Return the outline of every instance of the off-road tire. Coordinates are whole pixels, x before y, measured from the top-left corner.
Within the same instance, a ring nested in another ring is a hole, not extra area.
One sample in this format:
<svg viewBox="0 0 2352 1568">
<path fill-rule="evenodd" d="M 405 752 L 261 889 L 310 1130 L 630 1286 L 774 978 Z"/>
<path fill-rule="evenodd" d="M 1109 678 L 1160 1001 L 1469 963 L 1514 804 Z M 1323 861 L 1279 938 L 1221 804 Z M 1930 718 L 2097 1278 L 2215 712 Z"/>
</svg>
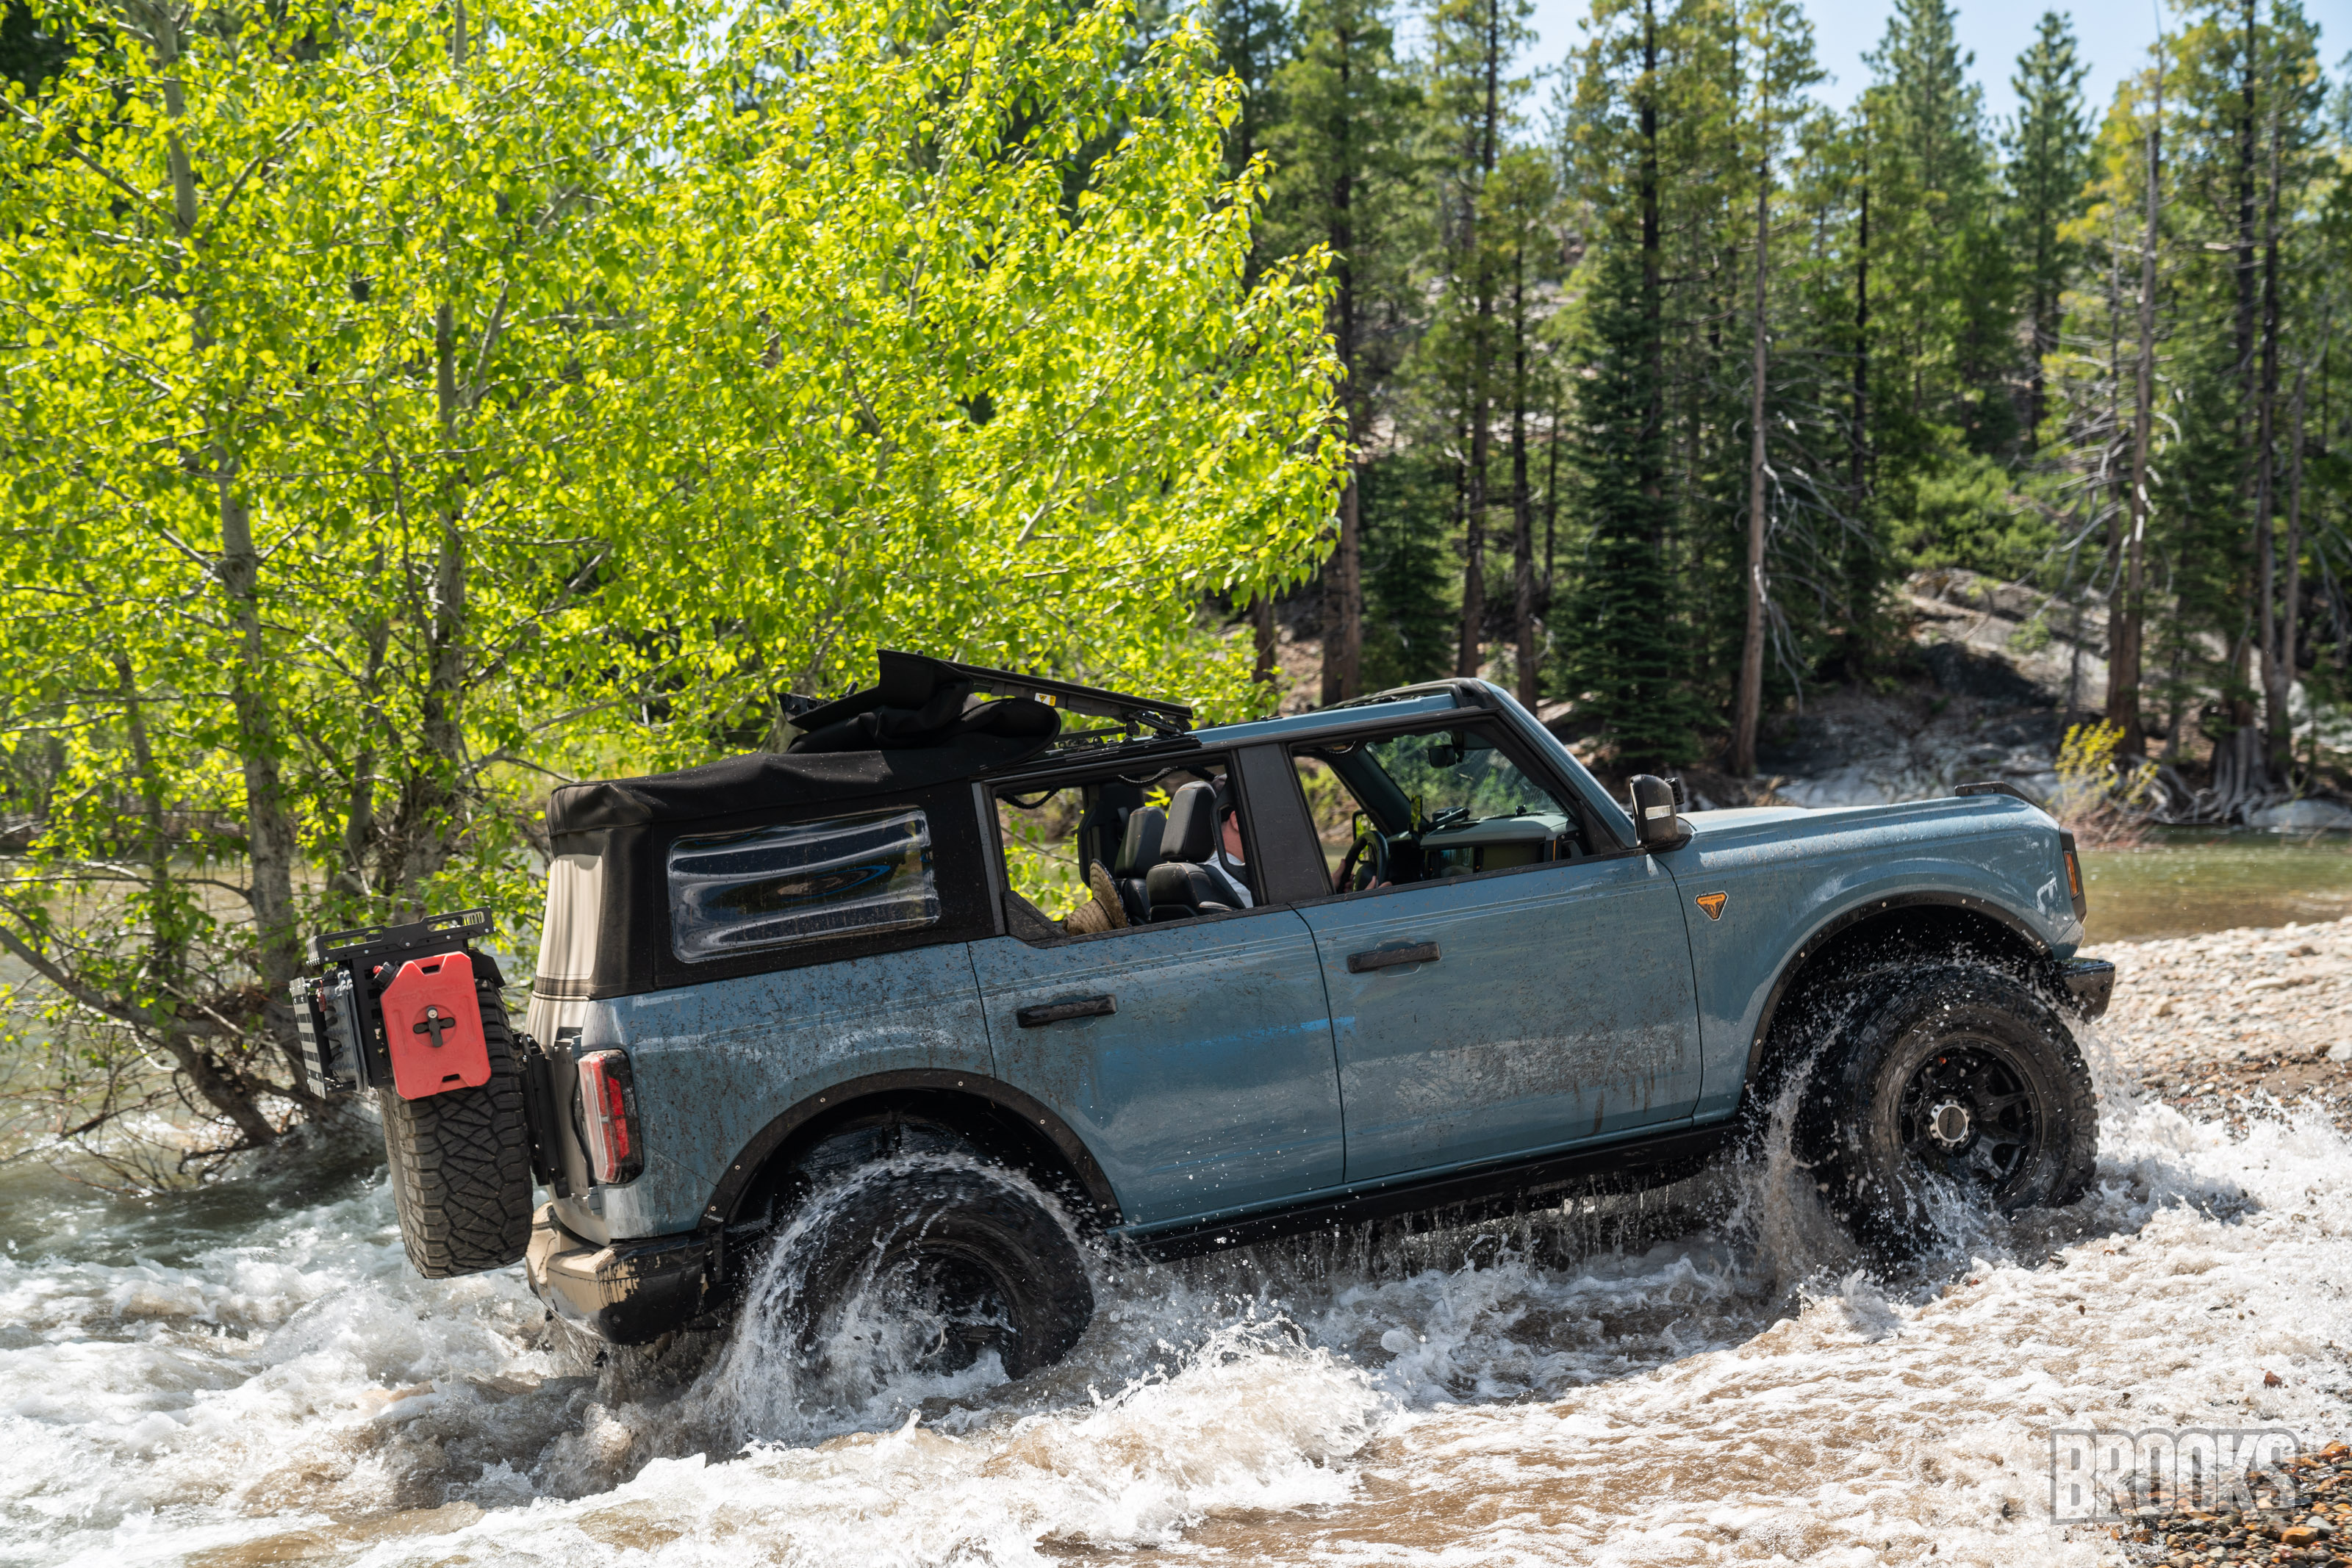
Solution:
<svg viewBox="0 0 2352 1568">
<path fill-rule="evenodd" d="M 444 1278 L 499 1269 L 521 1260 L 530 1234 L 533 1189 L 521 1069 L 511 1029 L 496 988 L 478 984 L 490 1070 L 488 1082 L 408 1101 L 388 1087 L 378 1089 L 391 1180 L 404 1249 L 413 1266 L 426 1278 Z"/>
<path fill-rule="evenodd" d="M 891 1269 L 945 1268 L 981 1277 L 1008 1322 L 980 1348 L 995 1348 L 1009 1376 L 1016 1379 L 1059 1362 L 1077 1341 L 1094 1313 L 1094 1298 L 1082 1254 L 1067 1225 L 1026 1182 L 1004 1168 L 958 1156 L 916 1155 L 884 1162 L 809 1195 L 803 1215 L 787 1230 L 791 1279 L 772 1307 L 788 1314 L 793 1342 L 803 1357 L 819 1354 L 833 1312 Z"/>
<path fill-rule="evenodd" d="M 2065 1206 L 2080 1197 L 2095 1176 L 2097 1145 L 2096 1101 L 2092 1077 L 2057 1011 L 2022 979 L 1986 965 L 1953 963 L 1876 973 L 1854 983 L 1826 1009 L 1829 1038 L 1815 1060 L 1791 1128 L 1793 1152 L 1815 1180 L 1828 1207 L 1863 1244 L 1891 1257 L 1907 1256 L 1933 1239 L 1928 1189 L 1941 1176 L 1974 1201 L 2000 1212 Z M 1933 1112 L 1943 1104 L 1960 1113 L 1940 1133 Z"/>
</svg>

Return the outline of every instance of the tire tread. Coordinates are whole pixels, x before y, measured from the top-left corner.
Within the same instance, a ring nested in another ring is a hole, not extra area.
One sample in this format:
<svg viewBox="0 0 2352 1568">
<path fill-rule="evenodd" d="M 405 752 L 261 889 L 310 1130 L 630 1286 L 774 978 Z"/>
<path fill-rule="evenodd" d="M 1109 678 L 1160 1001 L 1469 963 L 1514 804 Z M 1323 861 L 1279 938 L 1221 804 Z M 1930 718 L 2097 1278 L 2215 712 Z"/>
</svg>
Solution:
<svg viewBox="0 0 2352 1568">
<path fill-rule="evenodd" d="M 521 1260 L 530 1238 L 533 1190 L 520 1063 L 502 1003 L 494 988 L 478 986 L 491 1069 L 488 1082 L 408 1102 L 388 1088 L 379 1089 L 388 1164 L 404 1249 L 413 1266 L 426 1278 L 448 1278 L 506 1267 Z"/>
</svg>

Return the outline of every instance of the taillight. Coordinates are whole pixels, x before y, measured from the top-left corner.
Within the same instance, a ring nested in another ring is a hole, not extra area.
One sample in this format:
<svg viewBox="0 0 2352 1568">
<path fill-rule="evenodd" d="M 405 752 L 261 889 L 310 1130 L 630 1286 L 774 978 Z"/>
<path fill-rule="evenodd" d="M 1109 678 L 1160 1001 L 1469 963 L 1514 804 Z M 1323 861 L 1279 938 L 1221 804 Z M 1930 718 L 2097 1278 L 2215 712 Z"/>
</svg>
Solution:
<svg viewBox="0 0 2352 1568">
<path fill-rule="evenodd" d="M 642 1145 L 635 1114 L 633 1078 L 626 1052 L 608 1050 L 587 1053 L 577 1060 L 583 1131 L 592 1178 L 597 1184 L 618 1185 L 633 1179 L 643 1169 Z"/>
<path fill-rule="evenodd" d="M 2062 831 L 2060 837 L 2063 866 L 2074 913 L 2079 921 L 2087 915 L 2087 896 L 2075 841 L 2071 833 Z"/>
</svg>

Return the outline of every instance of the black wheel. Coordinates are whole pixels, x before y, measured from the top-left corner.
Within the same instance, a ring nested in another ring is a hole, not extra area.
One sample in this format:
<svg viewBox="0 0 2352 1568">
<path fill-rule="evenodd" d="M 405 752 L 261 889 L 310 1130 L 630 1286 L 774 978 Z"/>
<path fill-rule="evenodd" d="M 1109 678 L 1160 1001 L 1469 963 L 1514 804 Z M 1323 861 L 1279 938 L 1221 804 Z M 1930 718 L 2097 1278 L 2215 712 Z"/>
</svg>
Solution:
<svg viewBox="0 0 2352 1568">
<path fill-rule="evenodd" d="M 378 1090 L 393 1189 L 404 1247 L 411 1263 L 427 1279 L 457 1276 L 504 1267 L 521 1260 L 530 1237 L 533 1188 L 520 1067 L 510 1028 L 496 988 L 478 987 L 490 1066 L 489 1082 L 409 1102 L 387 1087 Z"/>
<path fill-rule="evenodd" d="M 1811 1167 L 1830 1207 L 1864 1244 L 1900 1255 L 1932 1236 L 1931 1206 L 1939 1193 L 2000 1213 L 2069 1204 L 2081 1196 L 2095 1175 L 2097 1134 L 2095 1096 L 2089 1071 L 2056 1011 L 2024 983 L 2002 971 L 1973 965 L 1950 964 L 1875 976 L 1855 987 L 1836 1010 L 1832 1035 L 1817 1058 L 1792 1130 L 1798 1158 Z"/>
<path fill-rule="evenodd" d="M 842 1360 L 886 1364 L 874 1370 L 945 1374 L 963 1371 L 992 1349 L 1009 1376 L 1017 1379 L 1063 1359 L 1092 1317 L 1094 1300 L 1077 1242 L 1049 1201 L 1015 1173 L 959 1155 L 915 1155 L 865 1166 L 809 1193 L 783 1231 L 747 1303 L 805 1365 Z"/>
</svg>

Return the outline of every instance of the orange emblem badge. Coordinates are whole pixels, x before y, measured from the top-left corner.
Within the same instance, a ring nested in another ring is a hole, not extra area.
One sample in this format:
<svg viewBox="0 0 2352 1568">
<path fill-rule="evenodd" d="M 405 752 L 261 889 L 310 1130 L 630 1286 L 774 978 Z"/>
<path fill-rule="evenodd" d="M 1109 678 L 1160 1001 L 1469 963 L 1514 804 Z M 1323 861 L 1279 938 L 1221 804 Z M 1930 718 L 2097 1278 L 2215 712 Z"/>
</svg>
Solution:
<svg viewBox="0 0 2352 1568">
<path fill-rule="evenodd" d="M 1695 901 L 1712 921 L 1719 920 L 1727 899 L 1727 893 L 1717 892 L 1696 895 Z"/>
</svg>

